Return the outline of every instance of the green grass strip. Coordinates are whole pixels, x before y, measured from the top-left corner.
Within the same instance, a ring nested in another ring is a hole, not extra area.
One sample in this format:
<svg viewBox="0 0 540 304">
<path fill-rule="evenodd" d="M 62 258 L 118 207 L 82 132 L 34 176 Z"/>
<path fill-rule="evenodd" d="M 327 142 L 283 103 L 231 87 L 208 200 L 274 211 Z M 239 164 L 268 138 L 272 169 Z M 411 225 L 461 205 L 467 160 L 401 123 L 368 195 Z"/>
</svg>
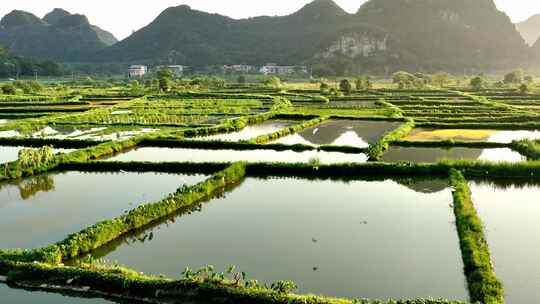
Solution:
<svg viewBox="0 0 540 304">
<path fill-rule="evenodd" d="M 414 121 L 409 119 L 399 127 L 392 131 L 387 132 L 379 141 L 369 146 L 368 151 L 368 155 L 371 161 L 380 161 L 383 155 L 389 148 L 391 142 L 397 141 L 409 134 L 413 130 L 415 126 Z"/>
<path fill-rule="evenodd" d="M 270 134 L 260 136 L 250 140 L 251 143 L 260 144 L 267 143 L 289 135 L 300 132 L 306 129 L 320 124 L 325 121 L 330 117 L 324 115 L 323 117 L 319 117 L 306 121 L 299 124 L 284 128 L 280 130 Z"/>
<path fill-rule="evenodd" d="M 471 193 L 467 181 L 459 171 L 452 169 L 450 172 L 450 181 L 453 188 L 454 209 L 462 256 L 465 267 L 465 274 L 467 279 L 471 301 L 487 304 L 497 304 L 504 303 L 504 293 L 502 284 L 494 273 L 488 246 L 484 234 L 482 222 L 477 213 L 472 202 Z"/>
<path fill-rule="evenodd" d="M 65 240 L 57 244 L 61 258 L 66 259 L 73 258 L 93 250 L 108 243 L 126 233 L 132 230 L 142 227 L 168 215 L 178 210 L 195 204 L 204 199 L 211 197 L 217 192 L 232 184 L 240 182 L 245 176 L 245 163 L 235 163 L 226 169 L 216 174 L 205 181 L 193 186 L 183 186 L 176 191 L 157 203 L 144 204 L 115 219 L 101 222 L 94 225 L 78 233 L 71 235 Z"/>
</svg>

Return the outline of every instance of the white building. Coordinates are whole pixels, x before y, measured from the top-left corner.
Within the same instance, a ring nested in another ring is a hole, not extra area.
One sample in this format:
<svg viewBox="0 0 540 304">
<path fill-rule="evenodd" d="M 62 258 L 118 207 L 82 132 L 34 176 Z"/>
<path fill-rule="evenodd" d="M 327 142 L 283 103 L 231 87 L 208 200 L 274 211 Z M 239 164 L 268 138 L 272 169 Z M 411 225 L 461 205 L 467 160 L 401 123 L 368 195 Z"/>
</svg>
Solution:
<svg viewBox="0 0 540 304">
<path fill-rule="evenodd" d="M 240 64 L 238 65 L 225 65 L 223 66 L 223 70 L 227 72 L 227 71 L 239 73 L 249 73 L 257 71 L 257 69 L 255 66 L 249 65 Z"/>
<path fill-rule="evenodd" d="M 148 70 L 147 66 L 143 65 L 133 65 L 129 67 L 128 72 L 128 76 L 131 78 L 140 78 L 144 76 L 148 71 Z"/>
<path fill-rule="evenodd" d="M 260 68 L 260 73 L 264 74 L 265 75 L 286 75 L 298 73 L 302 73 L 307 74 L 308 70 L 306 66 L 278 66 L 277 64 L 273 63 L 268 63 L 268 64 Z"/>
</svg>

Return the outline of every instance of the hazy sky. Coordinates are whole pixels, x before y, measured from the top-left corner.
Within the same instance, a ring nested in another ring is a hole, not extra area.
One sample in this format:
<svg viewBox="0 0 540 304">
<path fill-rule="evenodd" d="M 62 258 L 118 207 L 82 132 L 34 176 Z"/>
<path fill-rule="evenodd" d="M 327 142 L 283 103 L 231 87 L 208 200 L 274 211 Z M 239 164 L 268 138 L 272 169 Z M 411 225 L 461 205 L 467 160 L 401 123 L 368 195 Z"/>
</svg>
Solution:
<svg viewBox="0 0 540 304">
<path fill-rule="evenodd" d="M 151 22 L 165 8 L 182 4 L 187 4 L 196 9 L 225 15 L 235 18 L 242 18 L 261 15 L 287 15 L 299 9 L 310 1 L 306 0 L 175 0 L 153 0 L 149 1 L 135 0 L 85 0 L 2 0 L 0 7 L 0 15 L 2 16 L 14 9 L 29 11 L 41 17 L 56 7 L 61 7 L 73 13 L 79 13 L 87 15 L 92 23 L 110 31 L 121 39 L 130 35 L 132 31 L 137 30 Z M 534 14 L 540 13 L 540 0 L 495 0 L 499 8 L 504 11 L 515 21 L 521 21 Z M 365 0 L 334 0 L 348 12 L 355 12 Z"/>
</svg>

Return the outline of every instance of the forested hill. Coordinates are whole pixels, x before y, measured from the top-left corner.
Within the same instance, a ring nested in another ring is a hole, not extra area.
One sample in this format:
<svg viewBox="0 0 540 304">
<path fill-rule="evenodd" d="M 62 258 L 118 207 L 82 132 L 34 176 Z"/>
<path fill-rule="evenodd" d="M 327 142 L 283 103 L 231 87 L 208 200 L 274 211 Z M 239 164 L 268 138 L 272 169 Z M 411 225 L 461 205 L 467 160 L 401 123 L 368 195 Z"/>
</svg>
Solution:
<svg viewBox="0 0 540 304">
<path fill-rule="evenodd" d="M 181 64 L 196 67 L 229 64 L 248 64 L 259 65 L 271 62 L 283 65 L 307 64 L 327 74 L 353 74 L 362 71 L 389 72 L 401 69 L 428 71 L 470 72 L 509 68 L 531 63 L 533 49 L 528 47 L 514 25 L 504 13 L 498 10 L 492 0 L 371 0 L 362 5 L 357 13 L 349 14 L 331 0 L 315 0 L 291 15 L 271 17 L 267 16 L 236 20 L 225 16 L 194 10 L 185 5 L 166 9 L 155 20 L 126 39 L 116 44 L 113 36 L 90 25 L 86 17 L 57 10 L 42 19 L 24 12 L 12 12 L 1 21 L 0 42 L 18 54 L 47 58 L 57 58 L 63 61 L 81 61 L 153 64 Z"/>
<path fill-rule="evenodd" d="M 363 5 L 356 14 L 348 14 L 331 0 L 316 0 L 292 15 L 280 17 L 260 17 L 238 20 L 194 10 L 185 5 L 167 9 L 150 24 L 123 41 L 99 53 L 99 60 L 171 63 L 191 65 L 234 64 L 244 63 L 253 64 L 272 62 L 283 64 L 316 63 L 328 63 L 332 69 L 390 69 L 405 68 L 435 70 L 439 69 L 460 70 L 467 68 L 495 68 L 515 65 L 526 58 L 530 50 L 507 16 L 498 10 L 492 0 L 372 0 Z"/>
<path fill-rule="evenodd" d="M 113 35 L 91 24 L 85 15 L 72 14 L 60 9 L 56 9 L 42 19 L 30 13 L 22 11 L 14 11 L 3 17 L 0 23 L 0 46 L 7 48 L 12 52 L 18 55 L 46 59 L 53 59 L 63 61 L 81 61 L 100 50 L 117 42 Z"/>
</svg>

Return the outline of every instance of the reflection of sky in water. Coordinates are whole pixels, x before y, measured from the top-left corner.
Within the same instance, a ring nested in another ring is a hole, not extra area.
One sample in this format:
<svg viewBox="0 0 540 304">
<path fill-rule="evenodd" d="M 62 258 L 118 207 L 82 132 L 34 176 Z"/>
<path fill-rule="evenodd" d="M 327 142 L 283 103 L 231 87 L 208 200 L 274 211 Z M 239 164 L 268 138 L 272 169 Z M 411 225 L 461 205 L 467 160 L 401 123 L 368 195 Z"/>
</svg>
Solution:
<svg viewBox="0 0 540 304">
<path fill-rule="evenodd" d="M 0 234 L 0 248 L 33 248 L 61 240 L 71 233 L 76 232 L 99 221 L 116 217 L 144 202 L 158 201 L 174 191 L 184 183 L 193 184 L 203 180 L 204 176 L 194 176 L 146 173 L 142 174 L 130 173 L 117 174 L 70 172 L 46 176 L 38 176 L 7 184 L 0 184 L 0 231 L 6 232 Z"/>
<path fill-rule="evenodd" d="M 352 146 L 362 148 L 368 147 L 370 143 L 376 142 L 379 139 L 386 133 L 396 128 L 400 124 L 395 122 L 375 121 L 347 120 L 331 120 L 317 126 L 306 129 L 301 132 L 284 137 L 270 143 L 278 143 L 290 145 L 301 144 L 317 146 L 324 145 L 329 145 Z"/>
<path fill-rule="evenodd" d="M 248 126 L 241 130 L 241 131 L 224 134 L 221 134 L 203 137 L 198 137 L 193 139 L 200 140 L 213 140 L 230 141 L 234 141 L 249 140 L 259 136 L 273 133 L 291 125 L 295 124 L 295 122 L 281 121 L 268 121 L 261 124 Z"/>
<path fill-rule="evenodd" d="M 96 304 L 115 303 L 99 298 L 92 299 L 86 298 L 79 298 L 69 297 L 59 294 L 49 293 L 38 291 L 28 291 L 20 289 L 14 289 L 0 283 L 0 292 L 2 303 L 9 304 L 13 303 L 22 304 L 38 303 L 41 304 L 71 304 L 75 303 L 80 304 Z"/>
<path fill-rule="evenodd" d="M 508 162 L 515 162 L 526 161 L 526 157 L 525 157 L 519 153 L 508 148 L 498 148 L 496 149 L 484 149 L 478 159 L 481 160 L 499 162 L 505 161 Z"/>
<path fill-rule="evenodd" d="M 519 187 L 513 186 L 506 189 L 500 188 L 493 185 L 473 182 L 471 188 L 474 203 L 485 225 L 486 235 L 495 269 L 496 274 L 504 284 L 507 303 L 540 303 L 540 294 L 538 290 L 540 283 L 540 265 L 537 260 L 540 255 L 540 246 L 537 241 L 540 237 L 540 206 L 538 198 L 540 197 L 540 185 Z"/>
<path fill-rule="evenodd" d="M 18 155 L 19 151 L 23 149 L 25 147 L 23 147 L 22 147 L 0 146 L 0 164 L 15 161 L 18 159 Z M 59 152 L 68 153 L 74 151 L 74 149 L 53 149 L 54 153 L 61 153 Z M 35 149 L 33 148 L 28 148 L 31 149 Z"/>
<path fill-rule="evenodd" d="M 531 140 L 540 139 L 540 131 L 535 130 L 533 131 L 522 130 L 520 131 L 498 131 L 489 137 L 488 142 L 506 143 L 510 143 L 515 140 L 522 140 L 529 139 Z"/>
<path fill-rule="evenodd" d="M 283 279 L 297 281 L 302 292 L 352 298 L 406 298 L 429 297 L 467 300 L 467 292 L 452 208 L 448 207 L 452 200 L 449 188 L 433 194 L 415 192 L 393 181 L 312 181 L 297 179 L 272 179 L 266 180 L 247 178 L 242 184 L 220 199 L 215 199 L 202 206 L 202 212 L 187 214 L 148 230 L 138 236 L 97 251 L 95 256 L 121 262 L 140 271 L 177 277 L 186 266 L 195 269 L 207 264 L 215 265 L 217 271 L 223 271 L 231 264 L 237 266 L 238 271 L 247 271 L 249 278 L 255 278 L 265 283 Z"/>
<path fill-rule="evenodd" d="M 402 161 L 419 162 L 436 162 L 444 159 L 457 160 L 461 159 L 490 161 L 497 162 L 517 162 L 524 161 L 527 159 L 520 154 L 508 148 L 486 149 L 464 148 L 454 148 L 450 149 L 438 148 L 410 147 L 402 147 L 392 146 L 383 156 L 383 161 L 394 162 Z"/>
<path fill-rule="evenodd" d="M 192 149 L 170 148 L 158 148 L 144 147 L 121 154 L 109 159 L 109 161 L 139 161 L 162 162 L 234 162 L 238 161 L 259 162 L 305 163 L 317 158 L 322 164 L 348 163 L 352 162 L 361 163 L 368 161 L 366 154 L 352 154 L 335 152 L 313 151 L 298 152 L 290 151 L 258 150 L 248 150 L 244 151 L 228 150 L 212 150 Z"/>
</svg>

